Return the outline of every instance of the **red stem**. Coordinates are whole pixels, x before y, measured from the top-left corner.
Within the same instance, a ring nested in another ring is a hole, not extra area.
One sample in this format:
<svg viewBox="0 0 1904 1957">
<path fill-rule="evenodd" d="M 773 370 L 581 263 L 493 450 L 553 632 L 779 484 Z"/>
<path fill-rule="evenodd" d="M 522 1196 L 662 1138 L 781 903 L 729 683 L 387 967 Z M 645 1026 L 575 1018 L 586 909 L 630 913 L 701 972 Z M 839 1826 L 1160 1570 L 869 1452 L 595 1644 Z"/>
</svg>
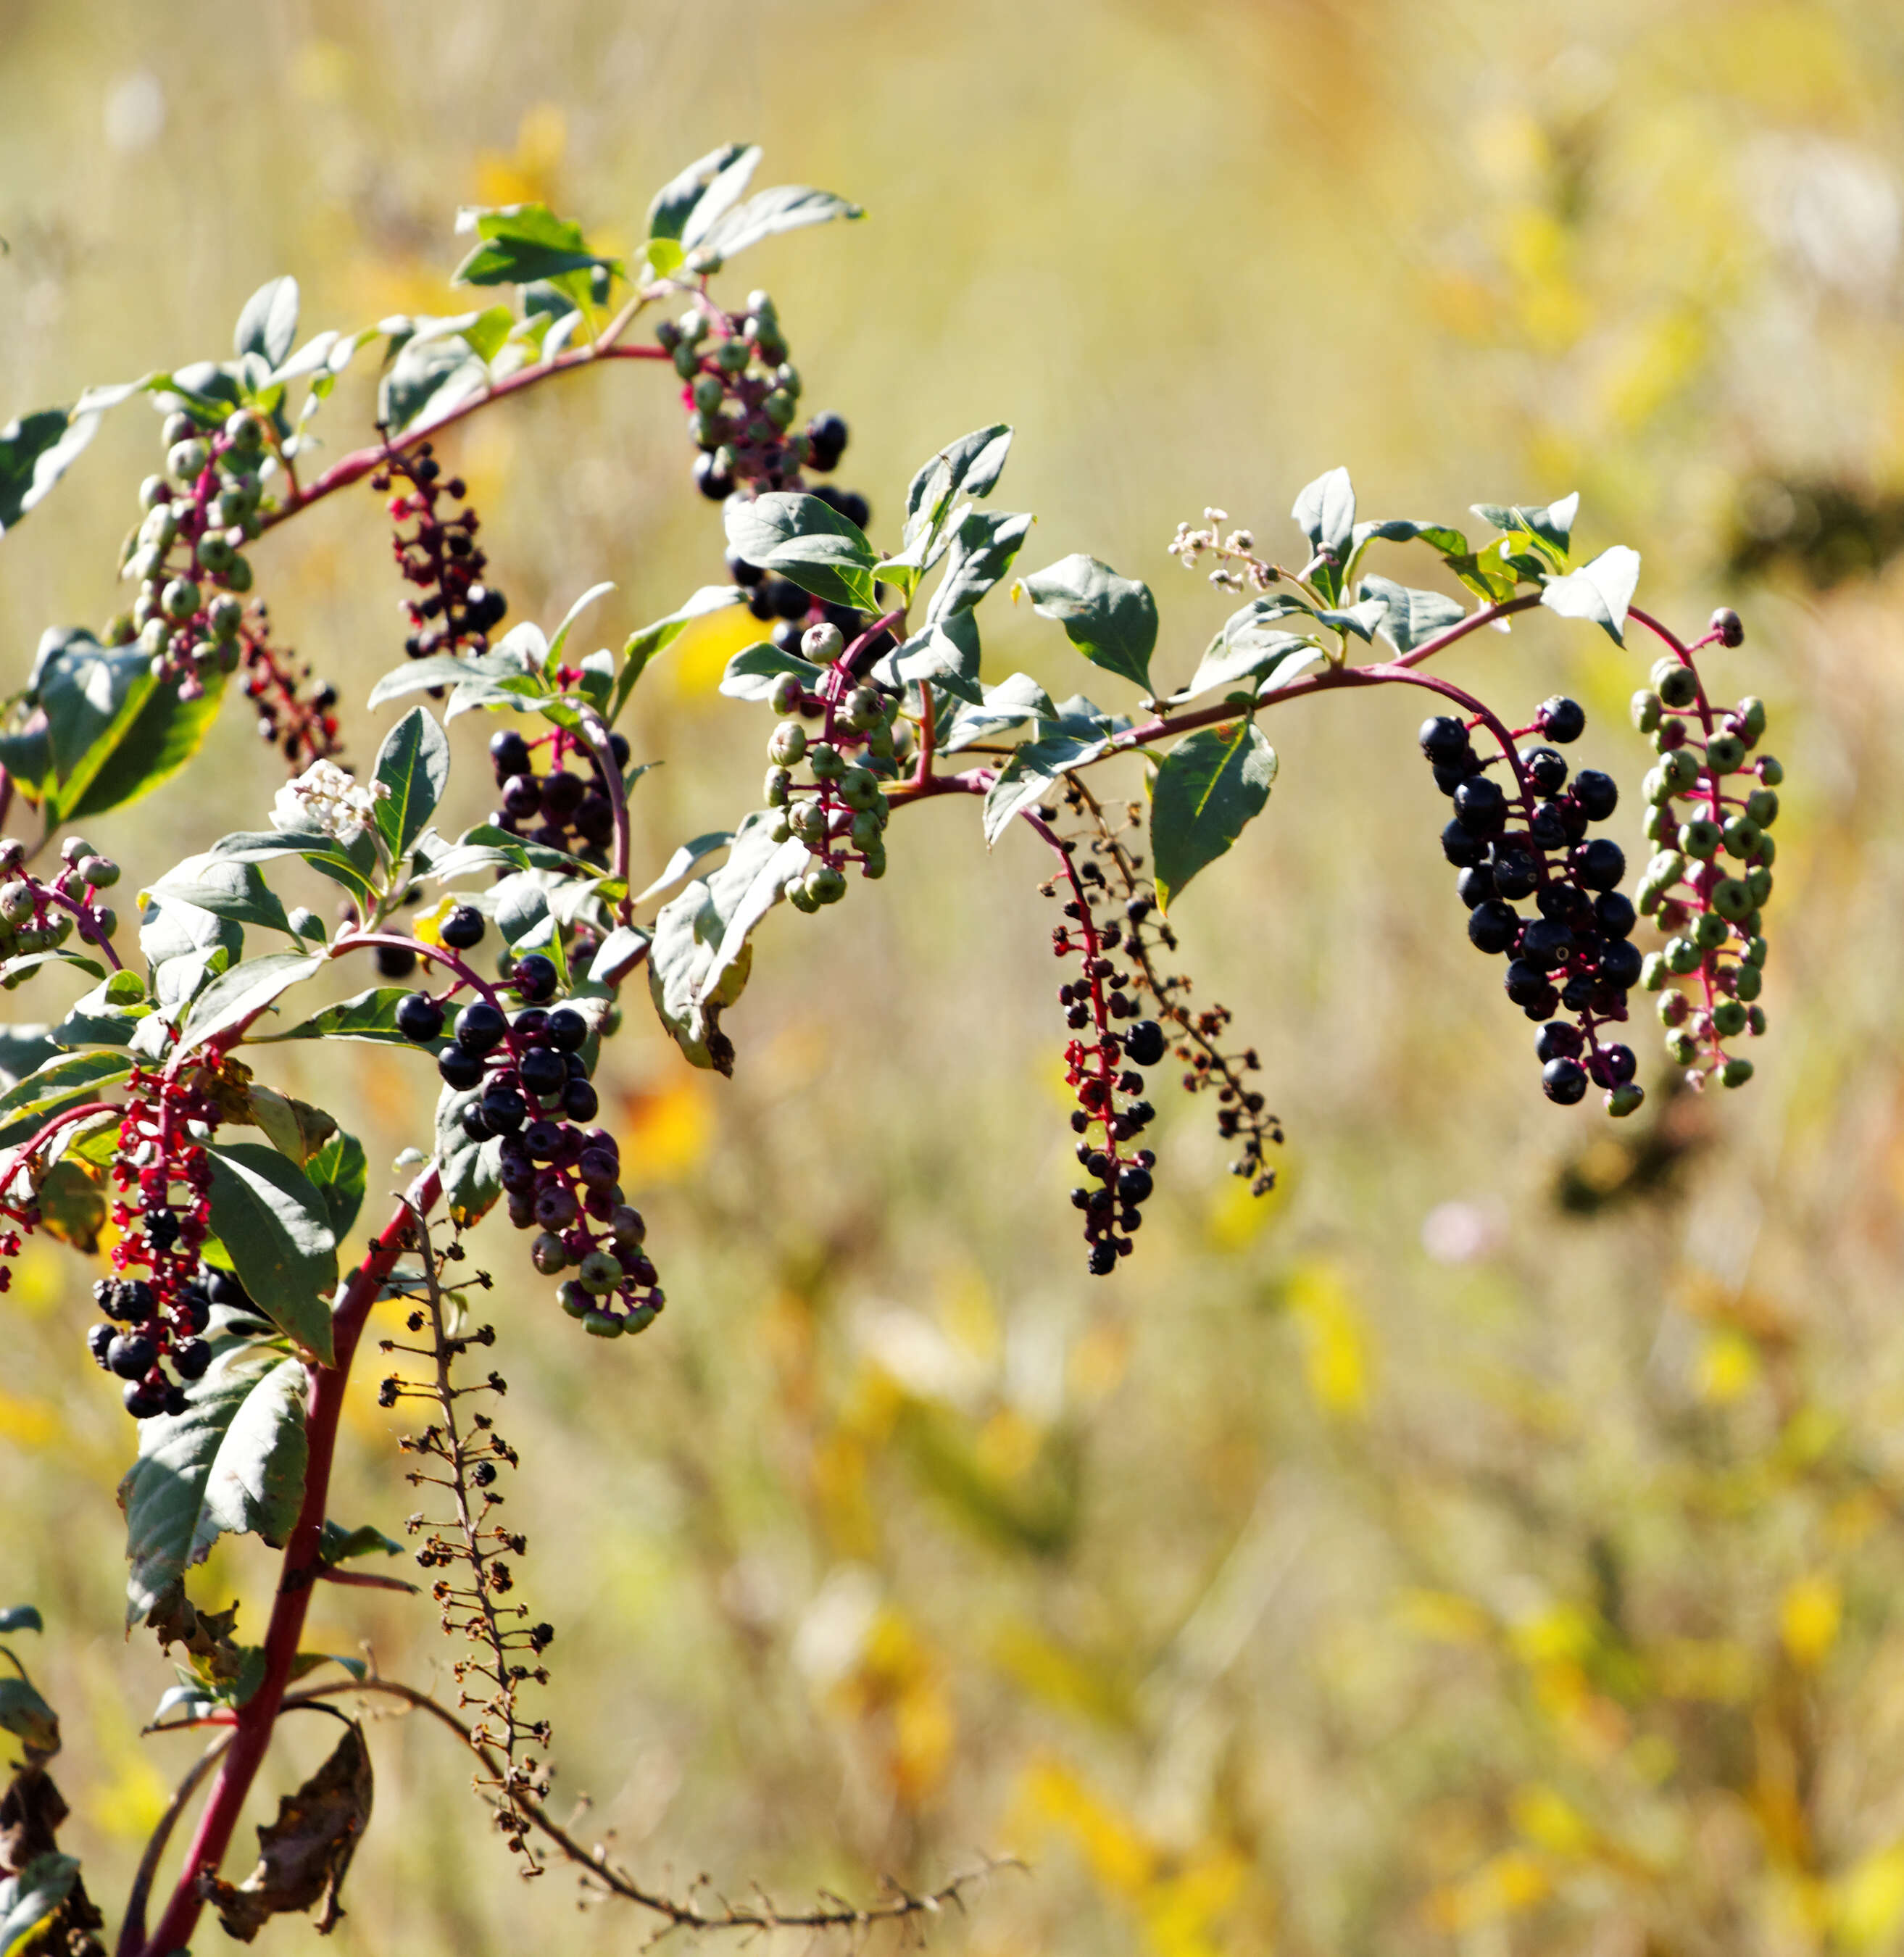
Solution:
<svg viewBox="0 0 1904 1957">
<path fill-rule="evenodd" d="M 308 1453 L 302 1506 L 284 1552 L 281 1579 L 264 1642 L 265 1675 L 257 1691 L 238 1711 L 236 1731 L 166 1911 L 148 1940 L 142 1921 L 128 1918 L 119 1940 L 119 1957 L 166 1957 L 187 1947 L 204 1905 L 199 1886 L 201 1873 L 216 1872 L 228 1849 L 254 1778 L 264 1757 L 296 1655 L 316 1575 L 338 1426 L 353 1358 L 370 1310 L 408 1243 L 414 1217 L 431 1209 L 441 1193 L 438 1174 L 433 1168 L 419 1178 L 345 1287 L 333 1316 L 335 1363 L 329 1367 L 311 1366 L 306 1427 Z"/>
</svg>

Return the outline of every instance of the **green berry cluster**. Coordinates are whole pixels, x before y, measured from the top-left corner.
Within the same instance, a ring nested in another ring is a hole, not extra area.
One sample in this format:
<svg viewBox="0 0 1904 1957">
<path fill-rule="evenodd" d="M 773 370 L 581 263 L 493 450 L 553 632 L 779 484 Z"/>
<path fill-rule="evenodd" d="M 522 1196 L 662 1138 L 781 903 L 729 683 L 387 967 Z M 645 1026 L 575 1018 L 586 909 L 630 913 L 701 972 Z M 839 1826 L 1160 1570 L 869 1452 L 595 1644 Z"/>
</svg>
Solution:
<svg viewBox="0 0 1904 1957">
<path fill-rule="evenodd" d="M 114 909 L 98 902 L 98 893 L 119 882 L 122 872 L 118 863 L 96 852 L 83 838 L 71 836 L 62 844 L 62 870 L 49 884 L 25 870 L 26 849 L 12 838 L 0 840 L 0 960 L 57 950 L 66 944 L 77 930 L 82 941 L 102 947 L 115 934 L 119 922 Z M 13 990 L 27 974 L 9 972 L 0 976 L 0 989 Z"/>
<path fill-rule="evenodd" d="M 1726 1041 L 1763 1033 L 1766 1018 L 1759 1001 L 1766 951 L 1761 913 L 1771 894 L 1782 764 L 1757 749 L 1767 723 L 1763 702 L 1747 696 L 1728 713 L 1713 709 L 1690 656 L 1662 658 L 1631 704 L 1635 726 L 1650 736 L 1660 760 L 1646 776 L 1646 835 L 1657 849 L 1639 884 L 1637 907 L 1668 934 L 1665 947 L 1645 960 L 1641 985 L 1656 994 L 1668 1057 L 1699 1086 L 1714 1076 L 1727 1088 L 1743 1086 L 1754 1072 L 1751 1060 L 1726 1052 Z M 1735 613 L 1721 609 L 1706 641 L 1736 646 L 1743 637 Z"/>
<path fill-rule="evenodd" d="M 856 679 L 846 661 L 844 637 L 835 624 L 824 623 L 809 628 L 801 642 L 805 658 L 825 669 L 815 692 L 808 693 L 797 674 L 783 674 L 770 697 L 775 710 L 785 716 L 769 738 L 764 798 L 776 814 L 771 833 L 776 841 L 796 837 L 808 846 L 810 860 L 785 886 L 795 908 L 808 912 L 840 900 L 846 893 L 846 869 L 856 862 L 865 878 L 883 877 L 887 865 L 884 833 L 891 811 L 881 782 L 891 778 L 910 741 L 910 724 L 897 722 L 899 700 Z M 808 722 L 821 723 L 811 737 Z"/>
</svg>

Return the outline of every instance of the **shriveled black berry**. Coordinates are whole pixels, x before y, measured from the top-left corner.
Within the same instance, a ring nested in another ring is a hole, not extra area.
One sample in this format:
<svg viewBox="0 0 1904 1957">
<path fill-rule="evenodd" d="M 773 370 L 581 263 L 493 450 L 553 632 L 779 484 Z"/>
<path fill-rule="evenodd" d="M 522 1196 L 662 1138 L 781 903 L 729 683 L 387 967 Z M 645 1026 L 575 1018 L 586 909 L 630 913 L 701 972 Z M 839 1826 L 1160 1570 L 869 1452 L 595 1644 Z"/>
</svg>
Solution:
<svg viewBox="0 0 1904 1957">
<path fill-rule="evenodd" d="M 530 1004 L 540 1004 L 555 995 L 560 978 L 553 961 L 540 953 L 531 953 L 518 960 L 514 969 L 512 984 L 519 997 Z"/>
<path fill-rule="evenodd" d="M 1618 801 L 1618 786 L 1614 778 L 1602 771 L 1583 769 L 1573 778 L 1573 795 L 1590 820 L 1597 822 L 1606 820 L 1614 813 Z"/>
<path fill-rule="evenodd" d="M 1600 893 L 1594 900 L 1593 909 L 1597 928 L 1608 939 L 1624 939 L 1630 936 L 1637 923 L 1637 913 L 1630 899 L 1615 890 Z"/>
<path fill-rule="evenodd" d="M 1568 697 L 1556 695 L 1549 698 L 1536 711 L 1536 722 L 1542 735 L 1550 741 L 1564 745 L 1578 739 L 1584 730 L 1586 719 L 1580 704 Z"/>
<path fill-rule="evenodd" d="M 172 1364 L 182 1380 L 193 1382 L 203 1376 L 210 1366 L 213 1355 L 211 1345 L 203 1339 L 192 1338 L 175 1345 L 171 1354 Z"/>
<path fill-rule="evenodd" d="M 1457 878 L 1456 890 L 1460 900 L 1469 909 L 1497 895 L 1493 871 L 1487 865 L 1480 865 L 1463 870 Z"/>
<path fill-rule="evenodd" d="M 1472 834 L 1492 836 L 1504 826 L 1507 814 L 1507 799 L 1498 783 L 1485 776 L 1477 776 L 1464 781 L 1454 793 L 1455 819 Z"/>
<path fill-rule="evenodd" d="M 1566 783 L 1569 772 L 1567 763 L 1555 748 L 1542 746 L 1523 750 L 1520 757 L 1521 764 L 1541 795 L 1550 797 L 1558 794 Z"/>
<path fill-rule="evenodd" d="M 1589 1083 L 1587 1073 L 1576 1060 L 1569 1058 L 1558 1058 L 1546 1063 L 1542 1073 L 1543 1090 L 1548 1098 L 1559 1105 L 1571 1106 L 1584 1098 Z"/>
<path fill-rule="evenodd" d="M 1619 883 L 1625 872 L 1625 858 L 1619 845 L 1606 836 L 1580 843 L 1570 852 L 1569 865 L 1574 878 L 1587 889 L 1599 891 L 1610 890 Z"/>
<path fill-rule="evenodd" d="M 1486 839 L 1475 836 L 1456 821 L 1450 821 L 1441 831 L 1441 843 L 1445 859 L 1458 868 L 1469 868 L 1481 863 L 1488 853 Z"/>
<path fill-rule="evenodd" d="M 444 1017 L 442 1007 L 436 1001 L 422 993 L 411 993 L 399 1001 L 394 1014 L 397 1029 L 406 1039 L 420 1044 L 432 1042 L 441 1035 Z"/>
<path fill-rule="evenodd" d="M 1087 1266 L 1091 1274 L 1097 1276 L 1108 1275 L 1115 1269 L 1118 1259 L 1115 1245 L 1109 1241 L 1100 1240 L 1092 1245 Z"/>
<path fill-rule="evenodd" d="M 549 1043 L 561 1052 L 577 1051 L 586 1042 L 589 1024 L 584 1015 L 571 1007 L 559 1007 L 549 1014 L 544 1034 Z"/>
<path fill-rule="evenodd" d="M 160 1209 L 147 1212 L 144 1219 L 144 1232 L 149 1244 L 160 1250 L 169 1250 L 179 1241 L 181 1228 L 179 1218 L 169 1210 Z"/>
<path fill-rule="evenodd" d="M 1479 905 L 1470 913 L 1468 928 L 1470 941 L 1477 949 L 1491 956 L 1504 953 L 1511 947 L 1520 931 L 1521 921 L 1517 913 L 1507 904 L 1494 899 Z"/>
<path fill-rule="evenodd" d="M 455 1021 L 455 1036 L 459 1045 L 467 1052 L 479 1058 L 489 1052 L 504 1039 L 508 1024 L 501 1010 L 485 1000 L 478 999 L 463 1007 Z"/>
<path fill-rule="evenodd" d="M 1162 1029 L 1158 1023 L 1149 1020 L 1136 1022 L 1123 1034 L 1124 1056 L 1138 1067 L 1156 1066 L 1163 1058 L 1166 1044 Z"/>
<path fill-rule="evenodd" d="M 415 972 L 416 963 L 416 953 L 405 946 L 378 945 L 374 950 L 374 963 L 378 975 L 384 978 L 395 980 L 409 977 Z"/>
<path fill-rule="evenodd" d="M 457 951 L 473 948 L 482 941 L 486 927 L 481 912 L 471 906 L 459 906 L 451 911 L 438 929 L 443 943 Z"/>
<path fill-rule="evenodd" d="M 1417 738 L 1422 752 L 1431 764 L 1437 767 L 1457 767 L 1469 748 L 1469 735 L 1463 722 L 1451 716 L 1441 715 L 1431 717 L 1422 723 Z"/>
<path fill-rule="evenodd" d="M 448 1048 L 438 1058 L 438 1075 L 445 1085 L 454 1090 L 461 1091 L 473 1088 L 482 1077 L 482 1070 L 479 1058 L 459 1045 Z"/>
<path fill-rule="evenodd" d="M 1584 1045 L 1584 1037 L 1580 1029 L 1570 1023 L 1555 1020 L 1542 1026 L 1536 1040 L 1536 1055 L 1544 1064 L 1558 1058 L 1577 1058 Z"/>
</svg>

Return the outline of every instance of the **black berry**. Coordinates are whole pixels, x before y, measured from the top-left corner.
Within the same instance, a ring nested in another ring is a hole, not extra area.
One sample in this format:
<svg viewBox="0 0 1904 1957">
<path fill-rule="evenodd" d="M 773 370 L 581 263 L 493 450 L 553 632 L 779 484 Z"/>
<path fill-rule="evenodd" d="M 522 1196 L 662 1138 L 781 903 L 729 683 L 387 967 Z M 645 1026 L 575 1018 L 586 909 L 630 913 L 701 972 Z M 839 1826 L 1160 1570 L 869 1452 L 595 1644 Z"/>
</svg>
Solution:
<svg viewBox="0 0 1904 1957">
<path fill-rule="evenodd" d="M 1536 713 L 1536 723 L 1547 739 L 1561 745 L 1567 745 L 1580 738 L 1586 726 L 1584 710 L 1577 702 L 1566 696 L 1554 696 L 1542 703 Z"/>
<path fill-rule="evenodd" d="M 456 907 L 441 925 L 439 934 L 444 944 L 458 951 L 473 948 L 482 941 L 485 927 L 481 912 L 467 905 Z"/>
<path fill-rule="evenodd" d="M 395 1013 L 397 1027 L 406 1039 L 420 1044 L 432 1042 L 440 1035 L 444 1023 L 443 1009 L 437 1001 L 422 993 L 411 993 L 399 1001 Z"/>
</svg>

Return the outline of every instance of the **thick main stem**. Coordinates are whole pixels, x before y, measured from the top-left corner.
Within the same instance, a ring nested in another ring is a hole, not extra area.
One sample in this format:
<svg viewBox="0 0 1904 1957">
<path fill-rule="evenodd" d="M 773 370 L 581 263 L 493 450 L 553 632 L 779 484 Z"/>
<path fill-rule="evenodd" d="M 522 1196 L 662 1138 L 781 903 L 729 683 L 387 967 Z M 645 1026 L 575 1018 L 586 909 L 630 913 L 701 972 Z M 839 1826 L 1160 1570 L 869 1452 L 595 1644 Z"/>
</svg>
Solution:
<svg viewBox="0 0 1904 1957">
<path fill-rule="evenodd" d="M 330 1367 L 312 1366 L 306 1421 L 308 1456 L 302 1503 L 283 1554 L 280 1585 L 264 1642 L 265 1674 L 256 1692 L 238 1711 L 236 1730 L 166 1911 L 148 1940 L 141 1923 L 129 1915 L 119 1942 L 120 1957 L 166 1957 L 186 1948 L 202 1909 L 201 1874 L 216 1871 L 226 1853 L 254 1779 L 265 1755 L 296 1656 L 316 1574 L 339 1422 L 352 1362 L 368 1316 L 385 1282 L 413 1238 L 414 1216 L 428 1212 L 441 1193 L 438 1172 L 432 1168 L 418 1180 L 343 1289 L 332 1319 L 336 1361 Z"/>
</svg>

